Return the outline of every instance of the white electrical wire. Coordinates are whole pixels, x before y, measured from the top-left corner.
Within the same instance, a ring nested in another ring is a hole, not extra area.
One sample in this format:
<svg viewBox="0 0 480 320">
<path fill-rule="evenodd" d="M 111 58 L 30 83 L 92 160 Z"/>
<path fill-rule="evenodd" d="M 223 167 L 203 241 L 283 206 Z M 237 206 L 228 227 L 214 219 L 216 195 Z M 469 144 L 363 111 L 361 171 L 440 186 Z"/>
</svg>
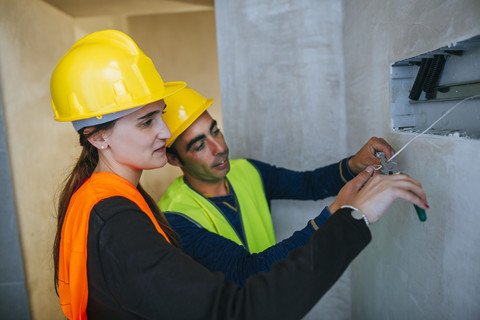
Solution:
<svg viewBox="0 0 480 320">
<path fill-rule="evenodd" d="M 480 94 L 478 94 L 464 99 L 456 104 L 451 108 L 444 114 L 433 123 L 426 129 L 421 133 L 416 136 L 409 141 L 398 151 L 387 161 L 389 161 L 393 160 L 396 156 L 406 148 L 409 144 L 429 130 L 443 118 L 452 111 L 459 105 L 465 101 L 475 98 L 480 97 Z"/>
</svg>

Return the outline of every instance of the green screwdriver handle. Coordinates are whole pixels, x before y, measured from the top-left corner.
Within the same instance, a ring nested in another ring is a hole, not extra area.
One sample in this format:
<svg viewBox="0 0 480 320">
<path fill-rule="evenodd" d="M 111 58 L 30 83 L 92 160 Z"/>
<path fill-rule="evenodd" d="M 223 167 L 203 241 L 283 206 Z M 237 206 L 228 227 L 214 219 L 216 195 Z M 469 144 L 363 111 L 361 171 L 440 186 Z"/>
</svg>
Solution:
<svg viewBox="0 0 480 320">
<path fill-rule="evenodd" d="M 422 220 L 422 222 L 426 221 L 427 218 L 425 210 L 421 208 L 416 205 L 414 205 L 414 207 L 421 222 Z"/>
</svg>

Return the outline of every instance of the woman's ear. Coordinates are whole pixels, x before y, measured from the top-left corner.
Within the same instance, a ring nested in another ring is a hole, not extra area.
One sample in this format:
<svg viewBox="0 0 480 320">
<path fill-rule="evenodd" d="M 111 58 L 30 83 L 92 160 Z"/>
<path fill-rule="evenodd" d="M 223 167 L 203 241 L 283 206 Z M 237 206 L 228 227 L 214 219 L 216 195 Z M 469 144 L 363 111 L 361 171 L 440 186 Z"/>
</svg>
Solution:
<svg viewBox="0 0 480 320">
<path fill-rule="evenodd" d="M 93 133 L 94 134 L 89 134 L 95 129 L 90 127 L 89 127 L 84 129 L 83 134 L 84 132 L 84 135 L 88 136 L 88 140 L 92 145 L 98 149 L 105 150 L 108 146 L 108 145 L 105 139 L 103 130 L 98 131 Z"/>
</svg>

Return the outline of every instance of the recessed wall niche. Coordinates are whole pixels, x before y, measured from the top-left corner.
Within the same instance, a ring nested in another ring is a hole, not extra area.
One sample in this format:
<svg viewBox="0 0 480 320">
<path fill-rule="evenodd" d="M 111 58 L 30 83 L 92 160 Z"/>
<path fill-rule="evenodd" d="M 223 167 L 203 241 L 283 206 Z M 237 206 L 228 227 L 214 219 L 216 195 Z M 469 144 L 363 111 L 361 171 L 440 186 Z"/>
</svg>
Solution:
<svg viewBox="0 0 480 320">
<path fill-rule="evenodd" d="M 459 105 L 430 129 L 426 134 L 480 139 L 480 35 L 467 40 L 451 44 L 445 47 L 410 58 L 393 63 L 391 67 L 390 87 L 391 93 L 391 118 L 394 131 L 401 132 L 422 132 L 450 109 L 457 104 Z"/>
</svg>

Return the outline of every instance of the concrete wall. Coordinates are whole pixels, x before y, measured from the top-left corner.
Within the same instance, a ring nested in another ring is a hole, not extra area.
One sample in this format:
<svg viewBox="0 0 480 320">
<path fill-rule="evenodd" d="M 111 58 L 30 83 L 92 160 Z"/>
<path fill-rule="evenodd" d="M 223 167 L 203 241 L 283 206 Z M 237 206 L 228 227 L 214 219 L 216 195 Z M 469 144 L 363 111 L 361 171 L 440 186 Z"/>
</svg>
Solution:
<svg viewBox="0 0 480 320">
<path fill-rule="evenodd" d="M 230 148 L 232 157 L 250 157 L 285 167 L 301 170 L 311 169 L 326 165 L 347 156 L 343 58 L 342 37 L 342 8 L 340 2 L 311 0 L 295 1 L 252 1 L 217 1 L 215 5 L 222 99 L 222 108 L 227 142 Z M 272 210 L 277 241 L 289 236 L 293 231 L 304 227 L 310 219 L 316 216 L 332 199 L 321 202 L 274 201 Z M 349 271 L 306 317 L 310 319 L 350 319 L 350 296 Z"/>
<path fill-rule="evenodd" d="M 54 196 L 65 172 L 73 160 L 73 156 L 77 151 L 71 146 L 78 144 L 70 126 L 60 125 L 54 121 L 50 104 L 49 79 L 55 63 L 65 53 L 73 38 L 72 19 L 39 1 L 33 0 L 2 0 L 0 14 L 1 27 L 0 32 L 0 76 L 3 93 L 5 129 L 10 163 L 14 198 L 23 257 L 26 280 L 32 319 L 51 319 L 60 318 L 59 305 L 54 292 L 51 252 L 55 230 L 55 209 Z"/>
<path fill-rule="evenodd" d="M 0 201 L 1 205 L 0 210 L 0 313 L 6 319 L 29 319 L 29 310 L 22 256 L 20 247 L 18 227 L 11 177 L 10 165 L 8 155 L 8 150 L 5 136 L 2 95 L 0 86 L 0 183 L 1 187 L 0 196 Z"/>
<path fill-rule="evenodd" d="M 78 138 L 70 123 L 59 123 L 54 121 L 50 101 L 49 81 L 53 69 L 60 58 L 77 39 L 91 32 L 107 28 L 113 28 L 127 32 L 132 29 L 133 37 L 151 57 L 165 81 L 185 80 L 201 92 L 216 99 L 216 117 L 221 121 L 218 75 L 215 70 L 216 60 L 216 47 L 214 15 L 211 11 L 199 11 L 194 14 L 187 13 L 175 15 L 175 21 L 169 20 L 170 24 L 177 27 L 182 26 L 189 34 L 191 48 L 183 42 L 182 49 L 191 51 L 202 50 L 203 56 L 191 55 L 186 68 L 183 60 L 171 61 L 172 55 L 161 51 L 155 45 L 163 39 L 165 47 L 171 48 L 177 46 L 182 37 L 165 39 L 160 37 L 157 28 L 164 32 L 166 25 L 159 22 L 160 18 L 118 16 L 75 19 L 40 0 L 0 0 L 0 81 L 3 92 L 3 121 L 5 125 L 6 146 L 0 141 L 0 155 L 9 157 L 13 190 L 4 189 L 9 185 L 2 185 L 2 196 L 13 194 L 12 205 L 2 204 L 2 219 L 9 213 L 8 222 L 0 226 L 0 231 L 5 235 L 15 229 L 15 209 L 23 258 L 25 278 L 24 284 L 19 251 L 15 249 L 15 233 L 0 245 L 2 256 L 0 286 L 1 311 L 8 310 L 8 315 L 2 314 L 1 318 L 9 317 L 21 319 L 30 315 L 34 319 L 64 319 L 54 290 L 53 279 L 52 247 L 56 226 L 56 197 L 63 180 L 79 156 Z M 162 191 L 178 173 L 170 168 L 147 173 L 142 178 L 142 182 L 155 198 L 159 198 Z M 30 309 L 25 310 L 27 302 L 13 297 L 18 293 L 6 287 L 13 284 L 20 288 L 26 284 Z M 178 70 L 180 79 L 172 74 L 165 76 L 159 61 L 163 62 L 167 70 Z M 3 160 L 1 174 L 10 173 Z M 13 266 L 18 266 L 16 274 L 7 272 Z M 16 308 L 22 308 L 25 313 L 12 313 Z M 8 303 L 16 303 L 7 310 L 2 307 Z M 209 67 L 209 74 L 198 66 Z"/>
<path fill-rule="evenodd" d="M 474 0 L 454 1 L 344 1 L 339 3 L 312 1 L 217 1 L 216 8 L 220 71 L 226 136 L 234 156 L 256 158 L 284 166 L 302 169 L 312 168 L 355 152 L 370 136 L 383 136 L 398 149 L 411 138 L 412 134 L 394 133 L 391 128 L 389 101 L 389 76 L 391 63 L 480 34 L 480 3 Z M 400 168 L 423 183 L 431 205 L 427 222 L 421 223 L 416 216 L 413 206 L 398 200 L 382 221 L 372 227 L 373 242 L 353 264 L 351 284 L 345 276 L 307 317 L 338 319 L 478 319 L 480 315 L 478 300 L 480 289 L 479 209 L 480 173 L 477 163 L 480 141 L 449 137 L 424 136 L 411 145 L 398 158 Z M 315 206 L 306 208 L 297 203 L 280 203 L 273 208 L 278 237 L 288 234 L 294 226 L 303 225 L 308 216 L 313 216 Z"/>
<path fill-rule="evenodd" d="M 412 206 L 400 201 L 395 204 L 384 219 L 372 227 L 373 242 L 359 257 L 353 266 L 352 283 L 353 319 L 480 319 L 480 306 L 478 298 L 480 291 L 480 232 L 480 221 L 478 211 L 480 204 L 480 171 L 478 164 L 480 141 L 451 137 L 421 136 L 398 157 L 399 168 L 419 180 L 425 188 L 431 208 L 425 223 L 419 221 Z M 376 133 L 386 137 L 397 150 L 412 138 L 412 134 L 391 132 L 389 117 L 389 65 L 393 62 L 417 55 L 480 34 L 480 2 L 475 0 L 447 1 L 430 0 L 426 1 L 344 1 L 344 38 L 346 99 L 349 149 L 353 149 L 367 137 Z M 459 105 L 456 113 L 464 112 Z M 475 79 L 480 79 L 479 70 Z"/>
<path fill-rule="evenodd" d="M 385 136 L 397 149 L 413 136 L 392 132 L 389 119 L 389 66 L 391 62 L 419 54 L 480 33 L 480 3 L 475 0 L 445 1 L 433 0 L 387 3 L 377 1 L 256 1 L 216 1 L 217 32 L 225 127 L 226 135 L 234 157 L 252 157 L 289 168 L 308 169 L 332 162 L 354 152 L 372 135 Z M 426 136 L 415 141 L 399 158 L 400 168 L 422 182 L 428 194 L 431 207 L 426 224 L 419 223 L 411 205 L 398 201 L 385 219 L 372 227 L 374 241 L 353 264 L 351 281 L 349 271 L 307 318 L 360 319 L 479 319 L 480 311 L 477 297 L 480 292 L 480 241 L 478 216 L 480 171 L 476 163 L 480 142 L 451 137 Z M 39 0 L 1 0 L 0 5 L 0 78 L 3 93 L 4 121 L 13 190 L 31 317 L 35 319 L 62 319 L 52 280 L 51 246 L 55 230 L 55 195 L 61 182 L 78 155 L 77 137 L 70 124 L 60 124 L 53 121 L 49 93 L 49 79 L 56 62 L 81 35 L 106 26 L 132 31 L 147 53 L 161 59 L 153 40 L 150 44 L 144 32 L 151 34 L 161 25 L 159 21 L 150 21 L 151 30 L 142 18 L 101 17 L 93 20 L 74 19 Z M 317 203 L 280 202 L 273 205 L 278 240 L 303 225 L 332 200 Z M 204 75 L 204 69 L 188 66 L 188 70 L 182 68 L 183 61 L 172 61 L 164 74 L 161 66 L 157 65 L 165 81 L 186 80 L 202 92 L 215 98 L 215 70 L 204 81 L 199 74 L 181 80 L 170 72 L 176 64 L 182 77 L 194 69 Z M 189 39 L 196 45 L 203 44 L 199 61 L 212 67 L 213 38 L 199 36 L 199 42 Z M 174 176 L 167 173 L 167 178 L 146 175 L 145 186 L 153 193 L 162 191 L 156 187 Z M 200 20 L 187 14 L 188 21 L 177 21 L 188 30 Z M 200 19 L 212 19 L 212 12 L 203 12 Z M 184 58 L 193 59 L 197 56 L 185 53 Z M 210 20 L 204 30 L 213 28 Z"/>
</svg>

